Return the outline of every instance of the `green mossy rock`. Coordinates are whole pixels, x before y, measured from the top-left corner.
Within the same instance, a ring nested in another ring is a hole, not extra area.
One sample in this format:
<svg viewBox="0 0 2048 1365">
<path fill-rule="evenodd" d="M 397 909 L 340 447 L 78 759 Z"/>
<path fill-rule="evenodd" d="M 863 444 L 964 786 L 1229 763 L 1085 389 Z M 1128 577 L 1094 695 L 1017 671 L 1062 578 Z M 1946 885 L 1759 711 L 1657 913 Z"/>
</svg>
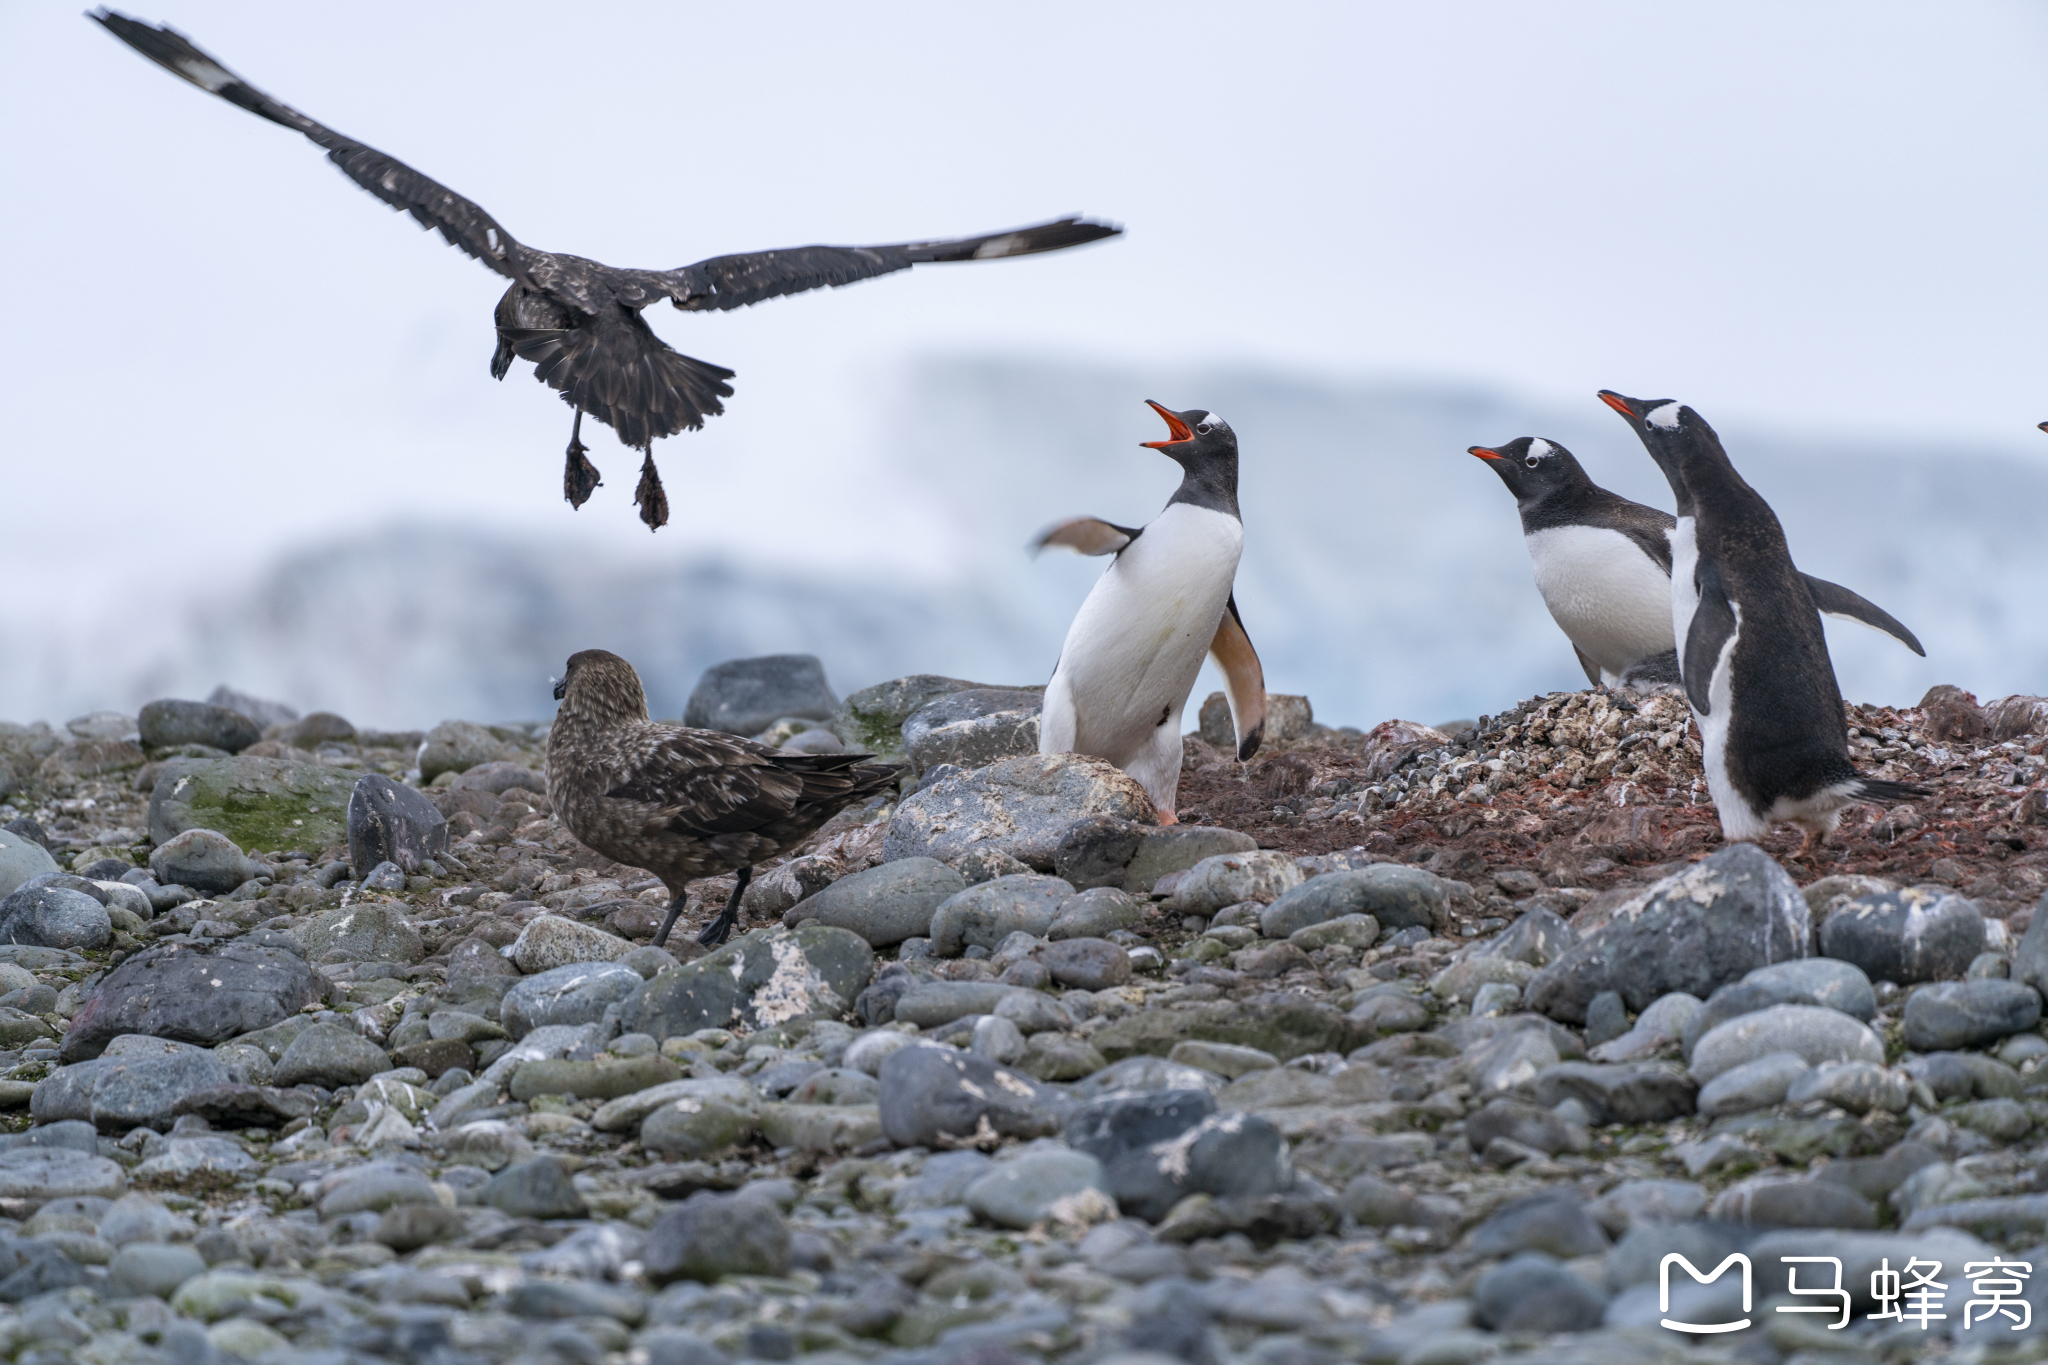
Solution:
<svg viewBox="0 0 2048 1365">
<path fill-rule="evenodd" d="M 900 758 L 906 755 L 900 728 L 910 715 L 937 698 L 982 686 L 974 682 L 937 675 L 912 675 L 864 688 L 844 698 L 831 726 L 850 750 L 865 752 L 884 758 Z"/>
<path fill-rule="evenodd" d="M 176 760 L 163 764 L 150 801 L 149 830 L 152 841 L 160 845 L 188 829 L 211 829 L 222 833 L 244 849 L 254 851 L 295 849 L 314 850 L 347 842 L 347 803 L 359 774 L 351 770 L 262 758 L 235 757 L 211 761 Z"/>
</svg>

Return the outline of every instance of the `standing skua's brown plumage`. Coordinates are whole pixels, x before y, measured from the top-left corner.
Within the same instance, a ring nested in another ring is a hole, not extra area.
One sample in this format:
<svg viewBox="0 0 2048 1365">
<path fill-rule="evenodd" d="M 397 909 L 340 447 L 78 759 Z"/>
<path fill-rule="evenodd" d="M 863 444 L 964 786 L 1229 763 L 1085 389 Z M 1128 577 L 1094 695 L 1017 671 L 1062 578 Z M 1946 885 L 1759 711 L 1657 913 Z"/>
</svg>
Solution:
<svg viewBox="0 0 2048 1365">
<path fill-rule="evenodd" d="M 547 743 L 548 797 L 574 837 L 603 855 L 659 876 L 673 897 L 654 945 L 664 944 L 684 903 L 687 882 L 737 869 L 738 881 L 722 913 L 698 935 L 698 942 L 716 946 L 729 935 L 754 864 L 799 845 L 836 813 L 889 788 L 903 771 L 900 764 L 866 762 L 866 754 L 789 754 L 736 735 L 650 720 L 643 685 L 629 662 L 605 650 L 586 650 L 571 656 L 553 694 L 561 703 Z"/>
</svg>

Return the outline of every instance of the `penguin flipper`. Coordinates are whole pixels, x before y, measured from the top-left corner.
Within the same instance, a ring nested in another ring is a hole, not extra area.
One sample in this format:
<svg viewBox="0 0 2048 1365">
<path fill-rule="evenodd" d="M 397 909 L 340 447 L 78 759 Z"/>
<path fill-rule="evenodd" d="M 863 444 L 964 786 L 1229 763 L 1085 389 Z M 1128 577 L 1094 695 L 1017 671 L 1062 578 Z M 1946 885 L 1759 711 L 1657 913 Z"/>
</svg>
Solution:
<svg viewBox="0 0 2048 1365">
<path fill-rule="evenodd" d="M 1600 669 L 1584 653 L 1581 649 L 1574 645 L 1574 652 L 1592 686 L 1597 687 L 1601 684 L 1602 679 Z"/>
<path fill-rule="evenodd" d="M 1894 637 L 1919 656 L 1925 657 L 1925 650 L 1911 631 L 1888 613 L 1849 589 L 1805 574 L 1801 574 L 1816 608 L 1821 613 L 1865 625 Z"/>
<path fill-rule="evenodd" d="M 1224 674 L 1226 695 L 1230 704 L 1237 741 L 1237 756 L 1241 762 L 1250 759 L 1260 748 L 1266 711 L 1266 696 L 1262 665 L 1246 633 L 1232 592 L 1211 644 L 1210 651 Z"/>
<path fill-rule="evenodd" d="M 1712 678 L 1724 648 L 1736 632 L 1738 624 L 1733 608 L 1723 590 L 1718 570 L 1709 562 L 1702 561 L 1696 574 L 1699 597 L 1685 644 L 1681 673 L 1690 706 L 1700 716 L 1711 714 L 1710 691 Z"/>
<path fill-rule="evenodd" d="M 1095 517 L 1073 517 L 1056 524 L 1040 534 L 1031 544 L 1034 555 L 1050 546 L 1068 548 L 1088 557 L 1120 552 L 1141 534 L 1143 528 L 1125 528 Z"/>
</svg>

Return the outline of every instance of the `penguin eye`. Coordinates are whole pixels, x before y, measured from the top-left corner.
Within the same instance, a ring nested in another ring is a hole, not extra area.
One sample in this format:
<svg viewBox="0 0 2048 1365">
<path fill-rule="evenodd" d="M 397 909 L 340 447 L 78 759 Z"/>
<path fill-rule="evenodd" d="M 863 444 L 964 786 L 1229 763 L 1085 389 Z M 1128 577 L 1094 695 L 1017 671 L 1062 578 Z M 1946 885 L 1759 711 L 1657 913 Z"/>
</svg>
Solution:
<svg viewBox="0 0 2048 1365">
<path fill-rule="evenodd" d="M 1200 423 L 1195 426 L 1194 430 L 1197 434 L 1204 435 L 1211 433 L 1214 429 L 1214 425 L 1207 423 Z"/>
<path fill-rule="evenodd" d="M 1533 469 L 1539 466 L 1540 462 L 1540 458 L 1536 456 L 1532 455 L 1525 459 L 1526 466 Z"/>
</svg>

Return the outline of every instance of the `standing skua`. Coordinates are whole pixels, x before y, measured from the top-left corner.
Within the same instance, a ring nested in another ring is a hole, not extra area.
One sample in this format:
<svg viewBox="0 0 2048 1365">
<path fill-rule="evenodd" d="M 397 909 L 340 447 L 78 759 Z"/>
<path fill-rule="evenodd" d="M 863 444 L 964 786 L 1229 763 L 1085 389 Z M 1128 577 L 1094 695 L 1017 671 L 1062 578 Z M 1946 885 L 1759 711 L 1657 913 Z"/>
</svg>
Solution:
<svg viewBox="0 0 2048 1365">
<path fill-rule="evenodd" d="M 645 869 L 660 877 L 673 898 L 654 944 L 663 945 L 684 904 L 687 882 L 737 870 L 736 884 L 724 909 L 697 937 L 706 945 L 722 944 L 736 919 L 754 864 L 796 847 L 839 811 L 891 788 L 903 770 L 902 764 L 868 762 L 865 754 L 791 754 L 739 736 L 650 720 L 643 685 L 629 662 L 604 650 L 585 650 L 571 656 L 553 694 L 561 703 L 547 741 L 548 797 L 568 829 L 580 842 L 620 863 Z"/>
</svg>

